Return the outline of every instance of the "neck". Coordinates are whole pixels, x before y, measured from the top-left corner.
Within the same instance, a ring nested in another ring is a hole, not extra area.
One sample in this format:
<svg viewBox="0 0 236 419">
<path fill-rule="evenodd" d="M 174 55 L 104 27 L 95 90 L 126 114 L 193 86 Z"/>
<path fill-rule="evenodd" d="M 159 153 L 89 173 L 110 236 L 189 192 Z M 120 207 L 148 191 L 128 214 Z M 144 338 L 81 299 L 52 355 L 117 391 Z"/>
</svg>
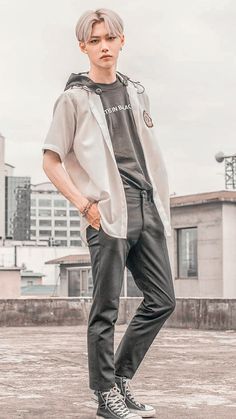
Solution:
<svg viewBox="0 0 236 419">
<path fill-rule="evenodd" d="M 108 69 L 93 67 L 91 67 L 89 72 L 88 75 L 89 78 L 96 83 L 112 83 L 116 81 L 116 71 L 115 67 L 113 67 Z"/>
</svg>

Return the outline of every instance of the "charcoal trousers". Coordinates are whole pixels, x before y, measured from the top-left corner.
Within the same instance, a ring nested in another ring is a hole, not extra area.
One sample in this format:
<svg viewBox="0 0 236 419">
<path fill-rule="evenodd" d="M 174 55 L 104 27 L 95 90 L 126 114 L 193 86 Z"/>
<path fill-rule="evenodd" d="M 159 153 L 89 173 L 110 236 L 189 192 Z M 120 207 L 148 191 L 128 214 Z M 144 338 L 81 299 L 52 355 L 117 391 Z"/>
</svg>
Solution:
<svg viewBox="0 0 236 419">
<path fill-rule="evenodd" d="M 166 320 L 175 309 L 175 296 L 166 240 L 164 233 L 164 227 L 153 200 L 152 191 L 131 188 L 125 191 L 128 213 L 127 239 L 117 238 L 107 235 L 100 225 L 99 231 L 90 225 L 86 228 L 86 236 L 91 258 L 91 262 L 93 282 L 93 300 L 89 316 L 87 336 L 89 376 L 89 385 L 92 390 L 108 391 L 115 383 L 115 374 L 132 378 L 154 339 Z M 123 282 L 125 265 L 130 270 L 136 284 L 143 294 L 143 298 L 120 343 L 114 355 L 114 327 L 118 316 L 119 300 Z"/>
</svg>

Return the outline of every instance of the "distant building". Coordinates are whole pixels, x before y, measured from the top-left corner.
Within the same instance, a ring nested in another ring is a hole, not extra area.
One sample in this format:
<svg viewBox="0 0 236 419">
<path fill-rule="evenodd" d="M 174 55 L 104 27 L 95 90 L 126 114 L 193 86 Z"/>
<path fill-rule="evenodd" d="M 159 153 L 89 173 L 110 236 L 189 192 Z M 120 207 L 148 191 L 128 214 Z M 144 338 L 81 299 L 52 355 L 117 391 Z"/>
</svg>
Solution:
<svg viewBox="0 0 236 419">
<path fill-rule="evenodd" d="M 82 246 L 80 235 L 80 215 L 79 210 L 70 203 L 55 187 L 51 182 L 46 182 L 35 185 L 31 185 L 31 239 L 42 240 L 48 239 L 50 245 L 69 246 Z"/>
<path fill-rule="evenodd" d="M 44 276 L 45 278 L 45 274 L 39 272 L 35 272 L 31 270 L 24 270 L 24 268 L 21 272 L 21 287 L 37 285 L 42 285 L 42 282 Z"/>
<path fill-rule="evenodd" d="M 59 294 L 60 296 L 71 297 L 83 296 L 87 297 L 92 296 L 93 285 L 91 268 L 90 255 L 86 252 L 81 252 L 80 254 L 74 255 L 68 255 L 54 259 L 46 261 L 45 264 L 52 264 L 59 265 L 60 269 L 60 285 Z"/>
<path fill-rule="evenodd" d="M 39 272 L 35 272 L 30 270 L 22 270 L 21 273 L 21 296 L 27 296 L 36 297 L 45 296 L 43 297 L 57 296 L 57 286 L 55 285 L 51 285 L 43 284 L 43 278 L 46 275 Z"/>
<path fill-rule="evenodd" d="M 59 277 L 60 277 L 59 283 L 59 287 L 58 292 L 60 296 L 69 297 L 91 297 L 93 292 L 93 285 L 90 255 L 88 249 L 81 249 L 80 253 L 75 255 L 67 255 L 54 259 L 46 261 L 45 264 L 50 265 L 50 264 L 59 265 L 60 271 Z M 127 277 L 126 276 L 126 271 L 124 274 L 124 278 L 123 286 L 121 292 L 121 296 L 128 296 L 133 297 L 142 295 L 140 291 L 137 287 L 130 272 L 127 269 Z M 126 283 L 125 278 L 128 279 Z"/>
<path fill-rule="evenodd" d="M 14 166 L 11 165 L 5 162 L 5 139 L 0 133 L 0 237 L 3 241 L 6 238 L 10 238 L 13 240 L 30 240 L 30 177 L 19 177 L 13 176 L 13 172 Z"/>
<path fill-rule="evenodd" d="M 177 297 L 195 297 L 236 298 L 236 190 L 223 190 L 218 191 L 171 197 L 171 215 L 172 235 L 170 243 L 170 247 L 171 263 L 173 272 L 174 284 Z"/>
<path fill-rule="evenodd" d="M 5 179 L 5 229 L 6 237 L 10 237 L 14 240 L 30 240 L 30 197 L 31 193 L 30 188 L 30 177 L 6 176 Z"/>
</svg>

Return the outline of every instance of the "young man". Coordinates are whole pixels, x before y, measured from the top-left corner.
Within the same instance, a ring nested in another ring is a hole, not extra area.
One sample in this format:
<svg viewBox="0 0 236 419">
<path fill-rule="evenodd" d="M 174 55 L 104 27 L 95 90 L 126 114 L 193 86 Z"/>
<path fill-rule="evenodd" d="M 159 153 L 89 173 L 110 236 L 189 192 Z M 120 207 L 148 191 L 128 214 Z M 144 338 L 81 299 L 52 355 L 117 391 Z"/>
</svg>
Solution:
<svg viewBox="0 0 236 419">
<path fill-rule="evenodd" d="M 165 165 L 154 131 L 147 95 L 143 86 L 116 70 L 118 57 L 124 43 L 123 22 L 115 12 L 107 9 L 85 12 L 76 25 L 76 35 L 82 52 L 88 55 L 90 70 L 86 73 L 71 74 L 64 91 L 55 102 L 52 122 L 43 147 L 45 152 L 43 162 L 44 171 L 60 192 L 78 208 L 82 215 L 82 240 L 89 246 L 94 287 L 93 300 L 88 323 L 88 357 L 90 386 L 97 398 L 98 403 L 97 418 L 118 419 L 135 419 L 155 416 L 155 408 L 139 402 L 132 393 L 129 384 L 155 337 L 175 307 L 175 297 L 166 239 L 171 234 L 168 181 Z M 126 331 L 114 355 L 114 328 L 118 314 L 119 301 L 125 266 L 129 268 L 144 297 Z"/>
</svg>

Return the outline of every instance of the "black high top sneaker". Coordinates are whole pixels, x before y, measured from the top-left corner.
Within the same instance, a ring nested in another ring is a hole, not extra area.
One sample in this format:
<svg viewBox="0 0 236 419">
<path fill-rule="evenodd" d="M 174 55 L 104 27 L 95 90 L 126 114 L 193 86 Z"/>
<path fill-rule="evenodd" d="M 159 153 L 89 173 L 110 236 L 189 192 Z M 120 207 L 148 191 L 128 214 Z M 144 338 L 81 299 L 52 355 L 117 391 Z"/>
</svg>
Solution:
<svg viewBox="0 0 236 419">
<path fill-rule="evenodd" d="M 96 419 L 141 419 L 141 416 L 137 412 L 133 413 L 130 412 L 125 403 L 124 398 L 121 393 L 121 391 L 116 384 L 108 391 L 100 391 L 96 392 L 98 399 L 98 407 L 97 412 Z"/>
<path fill-rule="evenodd" d="M 115 375 L 115 379 L 116 383 L 118 386 L 125 400 L 125 402 L 130 411 L 130 412 L 135 413 L 139 415 L 143 418 L 148 418 L 155 417 L 156 411 L 152 406 L 138 402 L 135 398 L 133 392 L 131 388 L 130 381 L 128 378 Z"/>
</svg>

